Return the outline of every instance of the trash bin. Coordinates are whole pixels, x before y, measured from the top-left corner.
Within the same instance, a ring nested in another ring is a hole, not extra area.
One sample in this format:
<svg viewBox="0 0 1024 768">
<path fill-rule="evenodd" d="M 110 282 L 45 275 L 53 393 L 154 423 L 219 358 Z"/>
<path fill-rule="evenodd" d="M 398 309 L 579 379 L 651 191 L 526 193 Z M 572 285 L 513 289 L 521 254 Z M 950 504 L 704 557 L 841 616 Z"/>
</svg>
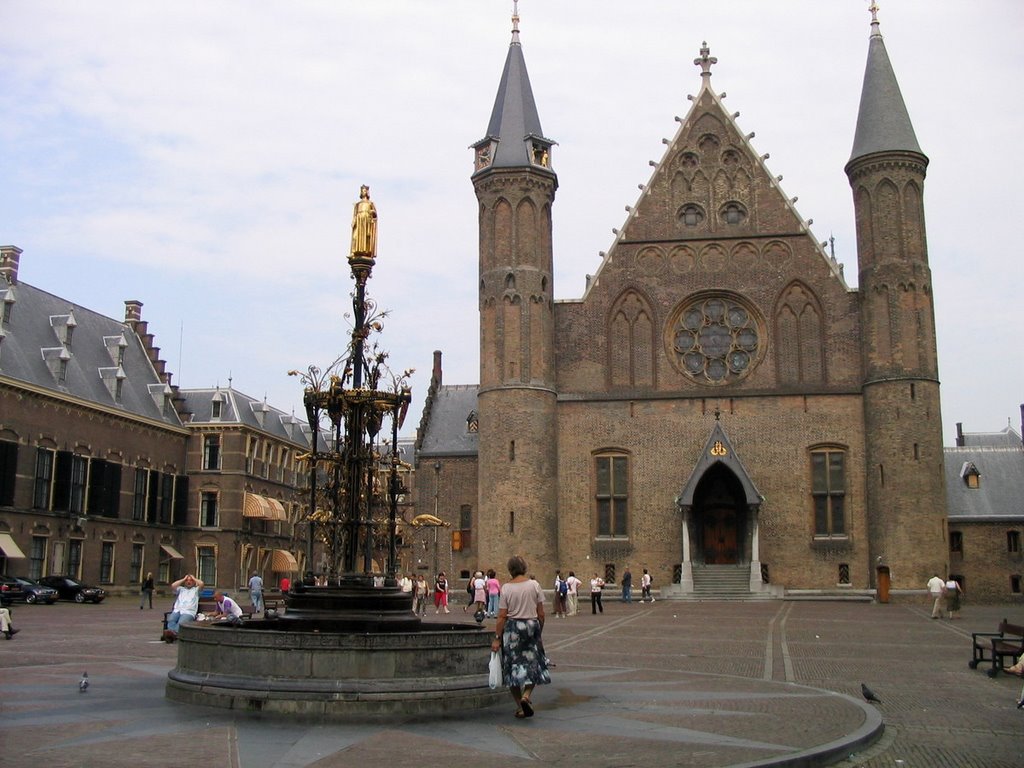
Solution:
<svg viewBox="0 0 1024 768">
<path fill-rule="evenodd" d="M 890 570 L 888 566 L 877 566 L 877 583 L 876 594 L 879 603 L 889 603 L 890 585 Z"/>
</svg>

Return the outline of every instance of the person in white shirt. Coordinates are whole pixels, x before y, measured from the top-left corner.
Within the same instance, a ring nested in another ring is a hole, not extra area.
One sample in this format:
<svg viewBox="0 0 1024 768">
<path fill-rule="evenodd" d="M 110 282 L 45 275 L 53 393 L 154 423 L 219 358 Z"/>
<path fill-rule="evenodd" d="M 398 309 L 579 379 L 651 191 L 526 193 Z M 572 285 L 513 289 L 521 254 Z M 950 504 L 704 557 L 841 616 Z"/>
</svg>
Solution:
<svg viewBox="0 0 1024 768">
<path fill-rule="evenodd" d="M 643 571 L 641 582 L 641 589 L 642 595 L 641 600 L 644 602 L 653 602 L 655 601 L 651 593 L 651 588 L 652 578 L 646 567 Z"/>
<path fill-rule="evenodd" d="M 931 614 L 931 619 L 940 619 L 942 611 L 945 583 L 943 579 L 936 574 L 927 583 L 927 587 L 933 600 L 933 606 Z"/>
<path fill-rule="evenodd" d="M 219 621 L 226 621 L 236 623 L 241 619 L 243 612 L 239 605 L 231 598 L 225 595 L 221 592 L 217 591 L 214 596 L 216 607 L 216 611 L 214 616 L 214 620 Z"/>
<path fill-rule="evenodd" d="M 591 589 L 591 596 L 592 614 L 603 613 L 602 594 L 602 590 L 605 584 L 604 580 L 595 573 L 590 581 Z"/>
<path fill-rule="evenodd" d="M 566 583 L 568 587 L 567 604 L 568 616 L 574 616 L 578 614 L 578 593 L 579 587 L 583 585 L 582 580 L 575 576 L 574 571 L 570 571 L 569 575 L 566 579 Z"/>
<path fill-rule="evenodd" d="M 193 575 L 189 574 L 169 585 L 177 596 L 171 612 L 167 618 L 167 628 L 162 636 L 165 641 L 173 643 L 177 638 L 177 634 L 181 624 L 194 621 L 198 612 L 199 594 L 204 584 Z"/>
</svg>

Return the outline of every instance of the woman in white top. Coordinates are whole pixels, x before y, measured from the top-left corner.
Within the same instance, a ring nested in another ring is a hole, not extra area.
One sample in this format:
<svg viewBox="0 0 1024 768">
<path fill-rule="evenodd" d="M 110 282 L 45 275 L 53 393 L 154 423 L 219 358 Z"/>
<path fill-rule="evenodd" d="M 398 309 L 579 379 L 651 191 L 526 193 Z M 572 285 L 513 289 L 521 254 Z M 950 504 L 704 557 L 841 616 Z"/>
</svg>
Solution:
<svg viewBox="0 0 1024 768">
<path fill-rule="evenodd" d="M 526 576 L 527 564 L 521 556 L 515 555 L 508 560 L 508 570 L 512 579 L 501 586 L 498 616 L 492 650 L 502 652 L 503 680 L 517 704 L 516 718 L 532 717 L 534 713 L 531 696 L 535 685 L 551 683 L 541 639 L 545 616 L 543 591 L 538 583 Z"/>
</svg>

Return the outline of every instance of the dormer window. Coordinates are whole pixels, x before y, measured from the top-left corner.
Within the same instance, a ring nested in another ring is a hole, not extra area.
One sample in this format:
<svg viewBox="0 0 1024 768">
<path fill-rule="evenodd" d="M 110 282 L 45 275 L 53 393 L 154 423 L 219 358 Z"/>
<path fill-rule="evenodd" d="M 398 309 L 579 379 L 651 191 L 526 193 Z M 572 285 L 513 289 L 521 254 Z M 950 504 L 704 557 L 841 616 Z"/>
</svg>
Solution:
<svg viewBox="0 0 1024 768">
<path fill-rule="evenodd" d="M 67 377 L 68 360 L 62 357 L 59 361 L 58 372 L 58 382 L 65 382 Z"/>
<path fill-rule="evenodd" d="M 965 462 L 961 470 L 960 475 L 966 486 L 970 489 L 975 490 L 980 488 L 980 480 L 981 474 L 976 465 L 972 462 Z"/>
<path fill-rule="evenodd" d="M 220 419 L 222 411 L 222 403 L 215 399 L 212 403 L 212 408 L 211 415 L 212 419 Z"/>
</svg>

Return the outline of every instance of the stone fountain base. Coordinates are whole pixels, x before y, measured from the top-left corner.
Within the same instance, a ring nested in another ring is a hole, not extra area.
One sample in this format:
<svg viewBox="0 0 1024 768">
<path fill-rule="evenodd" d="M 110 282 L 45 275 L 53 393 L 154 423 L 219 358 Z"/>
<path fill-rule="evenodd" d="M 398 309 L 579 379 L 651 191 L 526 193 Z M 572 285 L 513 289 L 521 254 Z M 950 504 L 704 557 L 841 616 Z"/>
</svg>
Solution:
<svg viewBox="0 0 1024 768">
<path fill-rule="evenodd" d="M 167 675 L 166 698 L 184 703 L 248 711 L 322 716 L 359 717 L 402 715 L 433 715 L 492 705 L 508 697 L 502 689 L 489 689 L 487 671 L 492 633 L 475 625 L 421 624 L 409 610 L 410 628 L 362 631 L 341 618 L 288 618 L 292 607 L 283 618 L 250 621 L 238 626 L 197 623 L 183 625 L 179 634 L 177 666 Z"/>
</svg>

